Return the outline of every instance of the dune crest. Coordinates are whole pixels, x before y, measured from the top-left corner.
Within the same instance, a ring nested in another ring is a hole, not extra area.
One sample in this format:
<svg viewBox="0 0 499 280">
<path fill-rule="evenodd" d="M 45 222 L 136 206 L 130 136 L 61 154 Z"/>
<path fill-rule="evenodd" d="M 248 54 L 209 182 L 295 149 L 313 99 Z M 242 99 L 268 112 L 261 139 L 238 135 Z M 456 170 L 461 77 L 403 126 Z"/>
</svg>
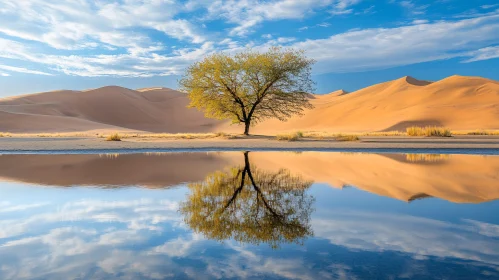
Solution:
<svg viewBox="0 0 499 280">
<path fill-rule="evenodd" d="M 294 116 L 286 122 L 275 120 L 267 120 L 252 128 L 252 133 L 263 134 L 274 134 L 278 132 L 293 131 L 359 132 L 401 130 L 414 125 L 432 125 L 445 126 L 454 130 L 499 129 L 499 82 L 479 77 L 452 76 L 435 82 L 419 80 L 409 76 L 374 85 L 349 93 L 343 90 L 334 91 L 328 94 L 310 94 L 310 100 L 315 108 L 305 111 L 303 116 Z M 20 133 L 58 132 L 119 131 L 136 131 L 178 133 L 187 132 L 241 132 L 241 126 L 231 125 L 226 121 L 220 121 L 205 118 L 203 113 L 191 108 L 187 108 L 189 101 L 185 94 L 172 89 L 160 87 L 145 88 L 134 90 L 116 86 L 109 86 L 85 91 L 64 90 L 24 95 L 0 99 L 0 131 Z"/>
</svg>

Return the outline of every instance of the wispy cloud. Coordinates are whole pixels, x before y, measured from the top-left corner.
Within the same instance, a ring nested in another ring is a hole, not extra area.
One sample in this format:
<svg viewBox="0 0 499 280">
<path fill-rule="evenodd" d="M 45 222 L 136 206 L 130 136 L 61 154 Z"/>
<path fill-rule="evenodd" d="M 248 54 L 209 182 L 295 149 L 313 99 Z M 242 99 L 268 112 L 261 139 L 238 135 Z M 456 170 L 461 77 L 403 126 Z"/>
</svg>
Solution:
<svg viewBox="0 0 499 280">
<path fill-rule="evenodd" d="M 330 11 L 331 14 L 334 15 L 342 15 L 349 14 L 353 13 L 353 9 L 351 7 L 362 1 L 360 0 L 339 0 L 334 4 L 332 9 Z"/>
<path fill-rule="evenodd" d="M 52 74 L 40 71 L 32 70 L 21 67 L 16 67 L 4 65 L 0 65 L 0 69 L 13 72 L 25 73 L 29 74 L 44 75 L 52 75 Z"/>
<path fill-rule="evenodd" d="M 392 0 L 392 3 L 396 3 L 398 4 L 405 9 L 406 9 L 407 12 L 413 15 L 421 15 L 425 14 L 427 9 L 430 5 L 429 4 L 421 5 L 416 4 L 413 0 L 408 0 L 398 1 Z"/>
<path fill-rule="evenodd" d="M 320 0 L 285 0 L 271 1 L 249 0 L 242 1 L 228 0 L 218 0 L 211 3 L 208 7 L 210 17 L 221 18 L 237 25 L 230 32 L 231 35 L 243 36 L 255 31 L 253 29 L 259 24 L 265 21 L 269 21 L 287 19 L 301 19 L 316 11 L 332 5 L 340 5 L 339 3 L 352 1 Z M 341 4 L 342 7 L 347 4 Z"/>
<path fill-rule="evenodd" d="M 337 72 L 349 72 L 398 66 L 430 61 L 460 57 L 477 56 L 469 53 L 479 46 L 488 46 L 492 44 L 499 44 L 499 15 L 490 16 L 454 21 L 443 21 L 432 23 L 413 24 L 394 28 L 380 28 L 356 30 L 334 35 L 326 39 L 308 40 L 294 44 L 293 46 L 302 49 L 307 50 L 307 54 L 318 60 L 315 70 L 320 73 Z M 482 58 L 492 57 L 493 49 L 488 49 L 489 55 Z"/>
<path fill-rule="evenodd" d="M 263 50 L 274 45 L 289 46 L 303 49 L 317 61 L 316 73 L 361 71 L 457 57 L 462 57 L 467 62 L 497 58 L 495 45 L 499 44 L 499 11 L 492 11 L 493 7 L 485 7 L 479 14 L 466 14 L 463 18 L 451 20 L 437 20 L 415 19 L 414 15 L 421 15 L 427 9 L 427 5 L 417 5 L 415 1 L 401 1 L 395 2 L 411 12 L 410 23 L 395 27 L 376 28 L 362 27 L 337 33 L 337 28 L 328 28 L 335 25 L 334 17 L 327 13 L 345 14 L 372 13 L 373 6 L 366 7 L 361 0 L 243 0 L 189 1 L 185 2 L 163 1 L 118 0 L 114 2 L 82 0 L 77 1 L 5 0 L 0 3 L 0 52 L 2 76 L 18 73 L 45 75 L 63 74 L 77 76 L 94 77 L 98 76 L 143 77 L 175 75 L 182 73 L 186 66 L 208 54 L 219 51 L 234 52 L 250 47 Z M 297 31 L 311 31 L 293 35 L 259 28 L 266 23 L 280 20 L 304 21 L 303 26 Z M 331 32 L 327 37 L 306 39 L 314 28 L 323 28 L 324 32 Z M 222 23 L 225 32 L 214 31 L 207 27 L 211 22 Z M 321 13 L 325 18 L 307 24 L 306 18 Z"/>
<path fill-rule="evenodd" d="M 499 58 L 499 46 L 493 46 L 491 47 L 481 48 L 481 49 L 474 51 L 469 52 L 468 55 L 470 58 L 463 61 L 464 63 L 468 63 L 478 61 L 488 60 L 490 59 Z"/>
</svg>

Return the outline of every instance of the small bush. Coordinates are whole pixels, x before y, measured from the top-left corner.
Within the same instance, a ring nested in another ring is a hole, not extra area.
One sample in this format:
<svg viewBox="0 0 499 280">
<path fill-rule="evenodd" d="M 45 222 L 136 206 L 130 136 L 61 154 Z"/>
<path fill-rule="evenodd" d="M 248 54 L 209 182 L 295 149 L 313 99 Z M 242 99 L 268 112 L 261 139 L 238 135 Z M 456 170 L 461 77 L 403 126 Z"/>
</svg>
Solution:
<svg viewBox="0 0 499 280">
<path fill-rule="evenodd" d="M 337 135 L 335 138 L 336 141 L 358 141 L 361 139 L 356 135 Z"/>
<path fill-rule="evenodd" d="M 295 132 L 297 133 L 281 134 L 276 135 L 276 139 L 280 141 L 296 141 L 300 139 L 303 134 L 300 132 Z"/>
<path fill-rule="evenodd" d="M 121 141 L 121 136 L 117 133 L 116 133 L 109 135 L 106 139 L 106 141 Z"/>
<path fill-rule="evenodd" d="M 446 137 L 451 137 L 452 135 L 451 131 L 449 129 L 441 127 L 431 126 L 422 127 L 412 126 L 414 127 L 409 127 L 406 129 L 407 135 L 412 136 L 424 136 L 431 137 L 429 136 Z"/>
</svg>

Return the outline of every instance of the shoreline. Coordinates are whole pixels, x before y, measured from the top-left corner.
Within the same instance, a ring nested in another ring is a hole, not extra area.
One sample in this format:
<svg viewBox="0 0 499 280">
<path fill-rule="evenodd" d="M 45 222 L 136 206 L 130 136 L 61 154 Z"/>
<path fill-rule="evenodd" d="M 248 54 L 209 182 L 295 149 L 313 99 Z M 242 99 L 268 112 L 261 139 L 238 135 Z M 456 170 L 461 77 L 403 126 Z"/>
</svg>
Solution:
<svg viewBox="0 0 499 280">
<path fill-rule="evenodd" d="M 422 153 L 436 153 L 499 154 L 499 136 L 467 136 L 441 137 L 369 136 L 361 137 L 360 141 L 346 141 L 303 139 L 296 141 L 279 141 L 266 137 L 253 137 L 237 139 L 185 139 L 173 140 L 157 139 L 153 140 L 133 139 L 127 139 L 120 141 L 106 141 L 101 138 L 48 138 L 44 137 L 36 138 L 0 138 L 0 154 L 31 153 L 130 153 L 153 152 L 197 152 L 220 151 L 293 151 L 299 152 L 306 151 L 351 152 L 376 152 L 387 153 L 391 151 L 395 152 Z"/>
</svg>

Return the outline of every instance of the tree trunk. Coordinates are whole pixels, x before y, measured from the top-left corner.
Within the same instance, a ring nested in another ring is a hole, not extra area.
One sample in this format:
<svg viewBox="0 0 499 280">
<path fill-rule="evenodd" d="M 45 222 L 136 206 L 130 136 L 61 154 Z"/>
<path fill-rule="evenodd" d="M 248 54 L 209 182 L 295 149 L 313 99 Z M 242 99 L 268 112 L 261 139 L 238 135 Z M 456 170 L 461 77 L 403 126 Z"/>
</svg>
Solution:
<svg viewBox="0 0 499 280">
<path fill-rule="evenodd" d="M 250 123 L 249 119 L 248 121 L 245 121 L 245 126 L 244 135 L 249 135 Z"/>
</svg>

